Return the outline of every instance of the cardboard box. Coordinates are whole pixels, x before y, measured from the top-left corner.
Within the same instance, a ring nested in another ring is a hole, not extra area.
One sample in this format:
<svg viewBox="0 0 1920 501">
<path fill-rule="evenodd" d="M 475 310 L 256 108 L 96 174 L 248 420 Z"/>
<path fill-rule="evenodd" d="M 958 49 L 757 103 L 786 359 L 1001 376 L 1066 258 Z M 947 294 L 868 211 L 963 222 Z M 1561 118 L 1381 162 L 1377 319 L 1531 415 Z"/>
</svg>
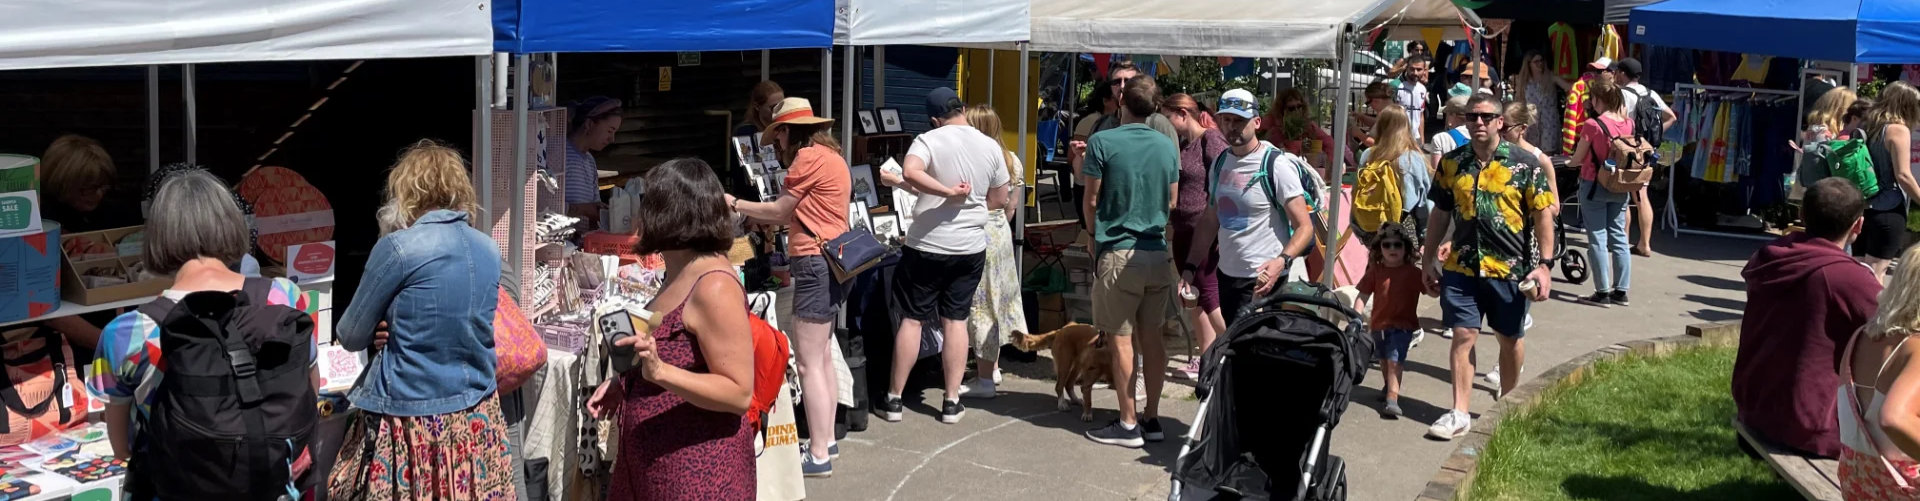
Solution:
<svg viewBox="0 0 1920 501">
<path fill-rule="evenodd" d="M 121 249 L 124 240 L 133 235 L 143 233 L 143 226 L 121 228 L 71 234 L 61 236 L 61 251 L 66 265 L 62 273 L 61 286 L 65 300 L 84 305 L 93 305 L 157 295 L 172 285 L 172 277 L 159 277 L 142 280 L 134 271 L 140 264 L 141 258 L 138 253 L 129 253 Z M 91 275 L 115 276 L 127 279 L 127 283 L 88 288 L 83 276 Z"/>
<path fill-rule="evenodd" d="M 60 252 L 55 246 L 60 240 L 60 227 L 56 222 L 44 221 L 43 231 L 22 235 L 0 238 L 0 321 L 14 321 L 41 315 L 58 308 L 60 304 L 62 270 Z"/>
<path fill-rule="evenodd" d="M 639 257 L 634 251 L 639 242 L 638 234 L 614 233 L 603 231 L 594 231 L 586 234 L 583 239 L 583 247 L 585 251 L 594 254 L 615 256 L 619 257 L 621 264 L 631 264 L 639 261 Z"/>
</svg>

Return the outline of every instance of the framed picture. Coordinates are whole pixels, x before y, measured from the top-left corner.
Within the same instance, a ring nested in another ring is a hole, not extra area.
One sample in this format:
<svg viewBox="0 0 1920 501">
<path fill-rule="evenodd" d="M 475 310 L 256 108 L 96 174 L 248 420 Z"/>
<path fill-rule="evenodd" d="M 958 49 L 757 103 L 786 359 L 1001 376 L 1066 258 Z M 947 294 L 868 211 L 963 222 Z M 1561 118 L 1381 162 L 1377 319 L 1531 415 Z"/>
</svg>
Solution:
<svg viewBox="0 0 1920 501">
<path fill-rule="evenodd" d="M 887 133 L 896 133 L 903 132 L 904 130 L 900 115 L 899 110 L 894 108 L 880 108 L 879 111 L 881 130 Z"/>
<path fill-rule="evenodd" d="M 876 215 L 870 217 L 872 224 L 872 231 L 875 236 L 883 242 L 888 242 L 903 235 L 899 215 L 892 213 Z"/>
<path fill-rule="evenodd" d="M 740 135 L 732 138 L 736 156 L 744 163 L 751 164 L 758 162 L 757 154 L 758 150 L 754 145 L 754 137 L 747 135 Z"/>
<path fill-rule="evenodd" d="M 869 212 L 869 207 L 864 201 L 855 201 L 850 204 L 848 214 L 850 230 L 857 230 L 864 229 L 872 233 L 872 224 Z"/>
<path fill-rule="evenodd" d="M 873 111 L 869 110 L 859 110 L 857 113 L 861 127 L 861 134 L 868 135 L 876 134 L 880 132 L 877 120 Z"/>
<path fill-rule="evenodd" d="M 852 201 L 864 202 L 870 207 L 876 207 L 880 205 L 878 191 L 879 187 L 873 169 L 870 165 L 863 164 L 851 167 Z"/>
</svg>

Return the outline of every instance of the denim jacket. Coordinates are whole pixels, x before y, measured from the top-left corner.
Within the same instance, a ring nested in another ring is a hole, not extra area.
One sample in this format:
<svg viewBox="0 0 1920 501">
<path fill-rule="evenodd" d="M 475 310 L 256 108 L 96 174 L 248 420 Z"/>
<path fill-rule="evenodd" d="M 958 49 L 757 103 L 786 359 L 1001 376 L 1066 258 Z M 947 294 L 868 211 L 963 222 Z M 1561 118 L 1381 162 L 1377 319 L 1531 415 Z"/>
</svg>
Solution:
<svg viewBox="0 0 1920 501">
<path fill-rule="evenodd" d="M 467 212 L 437 209 L 422 216 L 411 227 L 383 236 L 375 245 L 354 296 L 335 330 L 344 348 L 353 351 L 368 349 L 378 322 L 388 321 L 390 337 L 384 348 L 371 358 L 365 374 L 348 396 L 355 407 L 374 413 L 396 416 L 427 416 L 468 409 L 496 390 L 492 327 L 502 260 L 493 240 L 470 226 Z"/>
</svg>

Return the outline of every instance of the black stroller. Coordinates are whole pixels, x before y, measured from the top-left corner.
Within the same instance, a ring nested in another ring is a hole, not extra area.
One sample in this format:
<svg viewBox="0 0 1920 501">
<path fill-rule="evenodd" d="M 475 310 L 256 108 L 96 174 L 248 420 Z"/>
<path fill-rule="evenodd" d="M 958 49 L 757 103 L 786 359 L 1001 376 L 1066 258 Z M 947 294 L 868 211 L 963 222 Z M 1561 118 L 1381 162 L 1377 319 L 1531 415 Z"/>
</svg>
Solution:
<svg viewBox="0 0 1920 501">
<path fill-rule="evenodd" d="M 1374 347 L 1362 317 L 1346 305 L 1322 297 L 1276 293 L 1251 306 L 1207 352 L 1198 386 L 1202 402 L 1188 439 L 1174 465 L 1170 501 L 1223 500 L 1346 500 L 1346 481 L 1343 460 L 1329 456 L 1331 434 L 1348 405 L 1351 392 L 1367 374 Z M 1328 320 L 1314 311 L 1345 317 Z"/>
</svg>

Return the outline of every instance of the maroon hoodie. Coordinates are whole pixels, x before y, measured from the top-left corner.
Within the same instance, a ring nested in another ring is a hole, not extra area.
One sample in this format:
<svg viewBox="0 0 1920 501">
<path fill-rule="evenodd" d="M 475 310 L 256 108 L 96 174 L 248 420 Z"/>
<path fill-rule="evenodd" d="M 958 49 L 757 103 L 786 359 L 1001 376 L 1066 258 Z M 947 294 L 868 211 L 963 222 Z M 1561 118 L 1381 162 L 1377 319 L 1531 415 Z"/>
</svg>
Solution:
<svg viewBox="0 0 1920 501">
<path fill-rule="evenodd" d="M 1868 268 L 1851 257 L 1834 243 L 1795 232 L 1776 240 L 1757 251 L 1741 273 L 1747 285 L 1747 301 L 1732 381 L 1732 392 L 1741 422 L 1773 442 L 1824 457 L 1837 457 L 1842 449 L 1837 435 L 1836 392 L 1840 354 L 1850 336 L 1874 314 L 1881 285 Z"/>
</svg>

